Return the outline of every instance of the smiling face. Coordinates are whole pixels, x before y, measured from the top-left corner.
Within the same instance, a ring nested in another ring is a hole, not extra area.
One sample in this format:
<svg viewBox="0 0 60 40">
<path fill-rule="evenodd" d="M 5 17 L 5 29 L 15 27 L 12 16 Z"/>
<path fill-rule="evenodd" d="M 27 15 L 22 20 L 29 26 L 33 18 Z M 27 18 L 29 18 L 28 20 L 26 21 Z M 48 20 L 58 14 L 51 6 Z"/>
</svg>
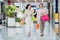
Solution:
<svg viewBox="0 0 60 40">
<path fill-rule="evenodd" d="M 26 7 L 26 9 L 30 10 L 31 9 L 31 5 L 29 3 Z"/>
<path fill-rule="evenodd" d="M 31 9 L 31 5 L 30 6 L 29 4 L 28 9 Z"/>
</svg>

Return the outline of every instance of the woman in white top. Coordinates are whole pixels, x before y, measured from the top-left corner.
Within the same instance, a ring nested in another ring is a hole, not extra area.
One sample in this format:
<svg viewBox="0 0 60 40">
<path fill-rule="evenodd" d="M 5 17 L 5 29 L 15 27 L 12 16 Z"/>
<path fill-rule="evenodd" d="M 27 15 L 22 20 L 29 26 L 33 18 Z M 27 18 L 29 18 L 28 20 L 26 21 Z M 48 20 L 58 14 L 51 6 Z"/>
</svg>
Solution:
<svg viewBox="0 0 60 40">
<path fill-rule="evenodd" d="M 29 3 L 26 7 L 25 14 L 25 19 L 26 23 L 25 30 L 27 35 L 30 36 L 31 35 L 31 31 L 32 23 L 33 23 L 32 20 L 32 16 L 31 5 Z"/>
<path fill-rule="evenodd" d="M 43 3 L 41 3 L 39 4 L 40 10 L 37 11 L 37 23 L 40 24 L 40 32 L 42 37 L 44 35 L 43 31 L 44 33 L 44 23 L 46 23 L 42 21 L 41 16 L 45 15 L 43 14 L 48 14 L 48 13 L 47 9 L 44 8 Z"/>
</svg>

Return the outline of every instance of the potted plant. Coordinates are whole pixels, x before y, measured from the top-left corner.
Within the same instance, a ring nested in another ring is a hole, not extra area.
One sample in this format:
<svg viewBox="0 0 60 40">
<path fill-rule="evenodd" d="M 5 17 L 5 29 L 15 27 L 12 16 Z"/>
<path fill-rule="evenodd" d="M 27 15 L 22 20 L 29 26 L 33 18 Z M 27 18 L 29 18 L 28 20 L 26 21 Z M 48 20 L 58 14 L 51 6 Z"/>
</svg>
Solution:
<svg viewBox="0 0 60 40">
<path fill-rule="evenodd" d="M 24 18 L 25 9 L 22 9 L 21 12 L 22 17 L 21 18 L 20 23 L 21 25 L 25 24 L 25 16 Z"/>
<path fill-rule="evenodd" d="M 21 12 L 24 14 L 25 13 L 25 9 L 24 8 Z"/>
<path fill-rule="evenodd" d="M 16 17 L 15 19 L 16 23 L 16 27 L 20 27 L 21 26 L 20 23 L 20 18 Z"/>
<path fill-rule="evenodd" d="M 21 25 L 26 24 L 24 19 L 21 19 L 20 22 Z"/>
<path fill-rule="evenodd" d="M 15 13 L 16 7 L 14 6 L 6 6 L 6 12 L 8 20 L 8 26 L 12 26 L 10 27 L 15 26 Z"/>
<path fill-rule="evenodd" d="M 21 19 L 17 17 L 15 20 L 16 22 L 16 27 L 21 27 L 24 23 L 25 25 L 25 23 L 24 19 Z"/>
</svg>

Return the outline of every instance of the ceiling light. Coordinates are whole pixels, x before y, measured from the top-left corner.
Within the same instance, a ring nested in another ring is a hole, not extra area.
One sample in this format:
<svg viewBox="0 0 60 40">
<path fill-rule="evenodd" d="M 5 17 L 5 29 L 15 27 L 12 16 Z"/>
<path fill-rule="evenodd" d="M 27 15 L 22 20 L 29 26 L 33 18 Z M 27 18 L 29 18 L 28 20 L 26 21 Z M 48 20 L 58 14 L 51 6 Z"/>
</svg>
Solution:
<svg viewBox="0 0 60 40">
<path fill-rule="evenodd" d="M 37 2 L 37 0 L 33 0 L 36 2 Z"/>
<path fill-rule="evenodd" d="M 44 0 L 41 1 L 44 2 Z"/>
<path fill-rule="evenodd" d="M 28 2 L 28 0 L 24 0 L 27 2 Z"/>
</svg>

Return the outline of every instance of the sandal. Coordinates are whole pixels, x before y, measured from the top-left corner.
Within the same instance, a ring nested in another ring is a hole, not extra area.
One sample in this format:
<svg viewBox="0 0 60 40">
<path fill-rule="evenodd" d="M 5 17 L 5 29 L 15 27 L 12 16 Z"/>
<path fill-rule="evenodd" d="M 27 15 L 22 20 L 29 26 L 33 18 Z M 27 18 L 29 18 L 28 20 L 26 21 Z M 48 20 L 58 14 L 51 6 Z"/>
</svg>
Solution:
<svg viewBox="0 0 60 40">
<path fill-rule="evenodd" d="M 29 38 L 31 34 L 31 33 L 29 31 L 28 36 Z"/>
<path fill-rule="evenodd" d="M 44 36 L 44 34 L 42 32 L 40 36 Z"/>
</svg>

